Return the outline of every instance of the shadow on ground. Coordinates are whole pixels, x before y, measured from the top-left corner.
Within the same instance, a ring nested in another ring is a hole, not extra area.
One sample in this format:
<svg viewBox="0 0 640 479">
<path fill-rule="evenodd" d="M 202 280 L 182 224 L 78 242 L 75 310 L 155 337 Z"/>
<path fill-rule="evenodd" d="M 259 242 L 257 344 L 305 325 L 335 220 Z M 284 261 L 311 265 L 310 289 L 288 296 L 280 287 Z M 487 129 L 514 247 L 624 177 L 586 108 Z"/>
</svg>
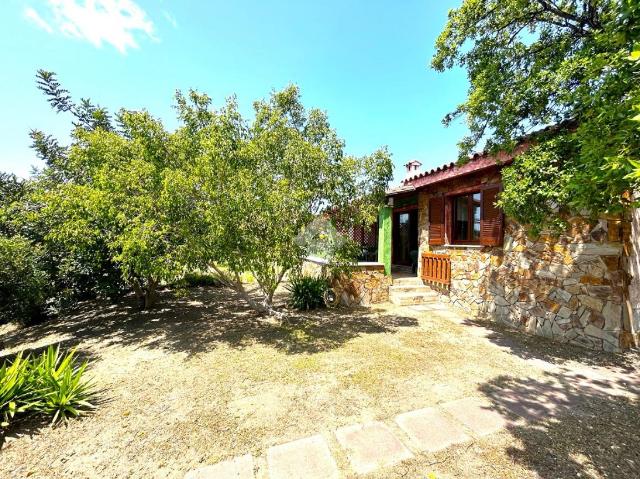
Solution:
<svg viewBox="0 0 640 479">
<path fill-rule="evenodd" d="M 559 365 L 571 361 L 591 366 L 616 367 L 629 372 L 636 371 L 639 356 L 638 352 L 627 352 L 623 354 L 614 354 L 606 352 L 589 350 L 568 344 L 558 342 L 539 336 L 530 335 L 489 319 L 475 319 L 467 318 L 460 324 L 481 327 L 489 331 L 488 340 L 512 354 L 527 360 L 536 359 Z"/>
<path fill-rule="evenodd" d="M 222 343 L 240 349 L 256 342 L 271 346 L 290 354 L 318 352 L 333 349 L 362 334 L 393 332 L 400 327 L 417 326 L 416 318 L 387 315 L 372 308 L 330 309 L 307 312 L 288 311 L 281 322 L 258 314 L 246 306 L 243 300 L 234 291 L 223 288 L 193 288 L 187 298 L 176 298 L 171 291 L 162 291 L 160 304 L 152 310 L 140 311 L 134 298 L 129 297 L 116 304 L 91 302 L 82 304 L 73 312 L 57 320 L 16 330 L 1 337 L 3 346 L 10 350 L 51 336 L 51 344 L 64 343 L 65 347 L 80 345 L 80 353 L 84 341 L 98 342 L 102 348 L 112 345 L 137 346 L 194 354 L 210 351 Z M 38 344 L 38 351 L 47 346 Z"/>
<path fill-rule="evenodd" d="M 640 468 L 640 377 L 632 373 L 614 373 L 604 376 L 597 373 L 577 373 L 573 371 L 563 371 L 558 373 L 548 373 L 544 380 L 500 376 L 481 386 L 480 390 L 489 398 L 493 408 L 510 419 L 525 418 L 517 422 L 510 422 L 508 429 L 517 441 L 507 451 L 512 460 L 536 472 L 541 478 L 582 477 L 629 478 L 638 476 Z"/>
</svg>

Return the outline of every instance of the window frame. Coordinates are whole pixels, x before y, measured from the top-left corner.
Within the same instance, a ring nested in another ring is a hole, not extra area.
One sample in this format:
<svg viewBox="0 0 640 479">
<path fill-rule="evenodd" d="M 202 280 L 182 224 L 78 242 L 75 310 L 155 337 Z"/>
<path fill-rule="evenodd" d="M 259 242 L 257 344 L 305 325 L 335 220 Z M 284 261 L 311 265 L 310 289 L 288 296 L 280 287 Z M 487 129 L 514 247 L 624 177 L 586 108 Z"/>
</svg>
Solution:
<svg viewBox="0 0 640 479">
<path fill-rule="evenodd" d="M 482 232 L 482 189 L 472 190 L 450 196 L 451 205 L 449 219 L 451 226 L 451 244 L 464 245 L 480 245 Z M 467 218 L 468 224 L 467 239 L 456 239 L 456 216 L 458 199 L 467 197 Z M 480 228 L 477 239 L 473 239 L 473 226 L 475 222 L 475 218 L 473 216 L 473 208 L 474 204 L 478 206 L 480 213 Z M 475 201 L 473 198 L 474 194 L 480 196 L 479 200 Z"/>
</svg>

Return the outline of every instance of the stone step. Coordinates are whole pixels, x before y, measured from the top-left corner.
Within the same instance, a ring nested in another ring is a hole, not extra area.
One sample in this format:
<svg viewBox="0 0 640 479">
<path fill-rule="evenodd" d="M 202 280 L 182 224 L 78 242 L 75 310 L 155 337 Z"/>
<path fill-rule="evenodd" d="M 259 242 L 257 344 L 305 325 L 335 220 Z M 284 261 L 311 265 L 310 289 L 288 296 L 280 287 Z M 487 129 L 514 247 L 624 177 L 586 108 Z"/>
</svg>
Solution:
<svg viewBox="0 0 640 479">
<path fill-rule="evenodd" d="M 437 302 L 437 295 L 433 292 L 429 292 L 427 293 L 392 293 L 389 298 L 391 303 L 398 305 L 416 305 L 428 303 L 432 303 Z"/>
<path fill-rule="evenodd" d="M 432 293 L 436 294 L 430 287 L 422 284 L 418 285 L 402 285 L 404 284 L 398 285 L 394 284 L 389 287 L 389 293 L 410 293 L 408 292 L 416 293 Z"/>
<path fill-rule="evenodd" d="M 395 286 L 416 285 L 420 286 L 424 285 L 424 284 L 421 278 L 417 277 L 402 277 L 404 278 L 399 278 L 393 279 L 393 285 Z"/>
</svg>

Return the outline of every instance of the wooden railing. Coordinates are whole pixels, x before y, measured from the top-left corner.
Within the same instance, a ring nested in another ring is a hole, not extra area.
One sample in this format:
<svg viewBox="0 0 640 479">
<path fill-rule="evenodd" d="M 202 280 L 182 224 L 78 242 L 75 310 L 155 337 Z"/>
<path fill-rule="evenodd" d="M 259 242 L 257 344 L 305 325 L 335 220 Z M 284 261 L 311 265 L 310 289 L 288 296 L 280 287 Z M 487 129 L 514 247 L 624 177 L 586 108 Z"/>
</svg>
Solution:
<svg viewBox="0 0 640 479">
<path fill-rule="evenodd" d="M 429 281 L 445 285 L 449 285 L 451 280 L 451 260 L 449 255 L 439 254 L 424 252 L 422 255 L 422 259 L 421 278 L 425 281 Z"/>
</svg>

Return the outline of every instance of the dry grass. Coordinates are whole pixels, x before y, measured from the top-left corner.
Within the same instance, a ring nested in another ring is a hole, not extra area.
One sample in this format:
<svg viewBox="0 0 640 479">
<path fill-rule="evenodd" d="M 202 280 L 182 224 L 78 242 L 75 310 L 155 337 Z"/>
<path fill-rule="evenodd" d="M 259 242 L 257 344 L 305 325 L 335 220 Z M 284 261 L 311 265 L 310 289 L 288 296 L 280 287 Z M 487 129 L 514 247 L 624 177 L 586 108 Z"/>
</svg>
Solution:
<svg viewBox="0 0 640 479">
<path fill-rule="evenodd" d="M 261 457 L 267 447 L 320 432 L 328 436 L 336 427 L 375 419 L 388 420 L 398 413 L 468 396 L 491 397 L 492 386 L 524 386 L 513 381 L 543 382 L 563 371 L 599 364 L 608 370 L 634 367 L 635 358 L 596 355 L 553 345 L 496 328 L 487 339 L 479 338 L 473 325 L 456 322 L 445 312 L 424 312 L 387 306 L 369 310 L 333 310 L 301 314 L 293 312 L 283 324 L 263 319 L 245 308 L 231 292 L 221 289 L 197 289 L 187 298 L 176 299 L 166 292 L 161 310 L 138 313 L 130 302 L 117 305 L 84 304 L 76 313 L 58 321 L 26 329 L 0 331 L 5 355 L 54 343 L 75 346 L 93 362 L 91 372 L 103 390 L 103 402 L 95 414 L 54 429 L 37 424 L 22 423 L 0 453 L 0 477 L 102 477 L 180 477 L 191 468 L 249 452 Z M 601 465 L 606 457 L 623 463 L 622 453 L 596 454 L 582 437 L 586 432 L 570 415 L 557 425 L 546 425 L 541 432 L 535 428 L 513 429 L 433 455 L 425 455 L 375 477 L 423 478 L 432 470 L 440 477 L 566 477 L 561 473 L 547 475 L 551 464 L 572 464 L 565 471 L 598 477 L 615 477 L 616 468 Z M 616 410 L 596 395 L 591 406 L 591 422 L 604 425 L 600 441 L 619 440 L 622 432 L 638 445 L 637 400 L 627 397 Z M 604 422 L 615 413 L 618 423 L 625 414 L 631 429 L 617 427 L 609 434 Z M 545 453 L 555 443 L 556 459 L 550 463 Z M 593 465 L 595 454 L 600 465 Z"/>
</svg>

